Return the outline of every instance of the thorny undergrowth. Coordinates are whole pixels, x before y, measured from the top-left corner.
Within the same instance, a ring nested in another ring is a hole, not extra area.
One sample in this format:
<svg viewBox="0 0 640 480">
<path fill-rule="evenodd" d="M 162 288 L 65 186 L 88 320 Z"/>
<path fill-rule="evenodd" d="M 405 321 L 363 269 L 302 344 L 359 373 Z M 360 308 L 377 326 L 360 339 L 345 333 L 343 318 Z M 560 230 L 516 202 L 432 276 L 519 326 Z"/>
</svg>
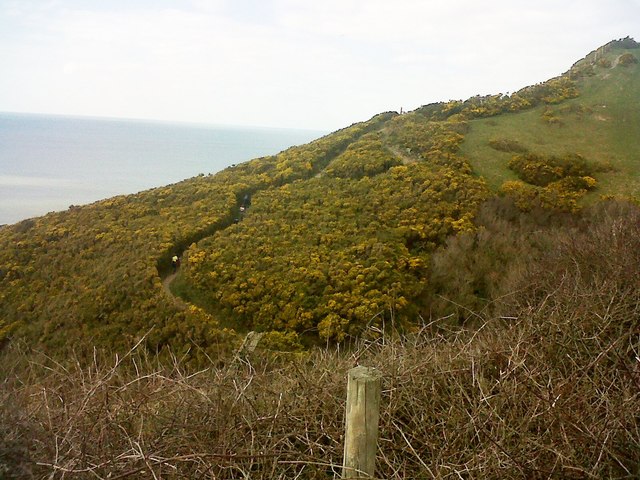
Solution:
<svg viewBox="0 0 640 480">
<path fill-rule="evenodd" d="M 137 352 L 111 362 L 97 358 L 93 366 L 63 366 L 50 359 L 31 355 L 27 369 L 6 373 L 2 393 L 2 432 L 0 465 L 5 478 L 333 478 L 341 462 L 346 371 L 357 362 L 378 368 L 384 375 L 377 476 L 384 478 L 633 478 L 640 473 L 640 448 L 638 342 L 637 331 L 629 329 L 609 335 L 615 321 L 611 316 L 596 333 L 572 328 L 572 319 L 542 327 L 518 324 L 496 328 L 490 322 L 477 333 L 433 334 L 434 324 L 411 338 L 362 342 L 352 354 L 318 351 L 303 359 L 279 359 L 258 353 L 238 370 L 210 368 L 189 374 L 181 369 L 178 358 L 172 366 L 157 365 Z M 16 364 L 25 360 L 19 351 L 12 352 Z"/>
<path fill-rule="evenodd" d="M 409 335 L 388 334 L 355 342 L 349 349 L 329 348 L 288 356 L 257 350 L 239 365 L 211 365 L 195 372 L 186 368 L 179 357 L 164 365 L 135 346 L 123 357 L 113 357 L 97 351 L 89 364 L 71 359 L 63 363 L 14 343 L 2 353 L 0 402 L 0 478 L 35 479 L 82 478 L 111 479 L 137 478 L 170 479 L 328 479 L 339 475 L 342 452 L 346 372 L 358 363 L 377 368 L 384 374 L 376 477 L 388 479 L 425 478 L 567 478 L 571 479 L 638 478 L 640 474 L 640 224 L 637 217 L 622 224 L 616 219 L 603 223 L 602 231 L 567 235 L 536 269 L 524 276 L 517 300 L 501 307 L 512 314 L 487 318 L 475 329 L 453 329 L 444 319 L 427 323 Z"/>
</svg>

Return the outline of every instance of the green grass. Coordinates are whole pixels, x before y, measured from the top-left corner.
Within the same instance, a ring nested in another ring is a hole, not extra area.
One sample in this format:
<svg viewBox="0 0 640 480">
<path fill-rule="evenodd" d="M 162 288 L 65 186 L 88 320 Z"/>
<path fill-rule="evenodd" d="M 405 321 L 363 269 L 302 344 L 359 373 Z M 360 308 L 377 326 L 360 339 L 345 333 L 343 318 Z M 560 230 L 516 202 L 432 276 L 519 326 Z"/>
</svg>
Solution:
<svg viewBox="0 0 640 480">
<path fill-rule="evenodd" d="M 557 105 L 537 107 L 524 112 L 474 120 L 462 146 L 462 153 L 467 157 L 475 171 L 486 179 L 491 188 L 498 189 L 505 180 L 515 179 L 516 175 L 506 167 L 512 153 L 498 151 L 488 146 L 491 139 L 514 139 L 534 153 L 549 154 L 579 153 L 589 161 L 611 166 L 608 170 L 597 173 L 598 188 L 590 195 L 595 198 L 601 195 L 612 195 L 640 197 L 640 64 L 626 67 L 605 68 L 595 67 L 596 75 L 579 81 L 580 96 Z M 542 116 L 547 108 L 559 122 L 547 123 Z M 613 50 L 609 54 L 613 60 L 626 50 Z M 631 50 L 639 58 L 640 52 Z"/>
</svg>

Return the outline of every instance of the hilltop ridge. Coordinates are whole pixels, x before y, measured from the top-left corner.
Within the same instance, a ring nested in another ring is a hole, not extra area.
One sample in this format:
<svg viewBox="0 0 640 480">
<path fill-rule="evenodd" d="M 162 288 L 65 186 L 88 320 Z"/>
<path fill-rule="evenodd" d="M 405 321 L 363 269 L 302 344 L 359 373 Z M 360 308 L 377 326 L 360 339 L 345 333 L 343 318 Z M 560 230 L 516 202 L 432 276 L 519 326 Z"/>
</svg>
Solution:
<svg viewBox="0 0 640 480">
<path fill-rule="evenodd" d="M 63 347 L 69 338 L 117 347 L 152 329 L 147 341 L 151 351 L 197 343 L 207 350 L 233 341 L 235 330 L 259 329 L 269 333 L 275 343 L 298 345 L 302 336 L 334 341 L 394 322 L 408 326 L 417 318 L 437 314 L 431 283 L 434 254 L 453 236 L 476 231 L 478 210 L 495 193 L 514 202 L 521 211 L 576 212 L 599 197 L 639 197 L 640 107 L 633 100 L 640 92 L 637 41 L 627 38 L 608 43 L 574 64 L 565 74 L 506 96 L 499 94 L 426 105 L 406 114 L 387 112 L 333 133 L 308 144 L 231 167 L 215 175 L 197 177 L 137 194 L 119 197 L 22 222 L 0 229 L 0 274 L 3 329 L 55 350 Z M 184 267 L 174 286 L 191 307 L 179 311 L 162 293 L 161 277 L 175 252 L 184 252 Z M 235 224 L 241 199 L 251 196 L 251 206 L 240 223 Z"/>
<path fill-rule="evenodd" d="M 637 159 L 640 155 L 637 139 L 640 132 L 638 125 L 640 118 L 636 100 L 640 94 L 637 59 L 639 44 L 629 37 L 606 44 L 575 63 L 563 76 L 571 80 L 579 90 L 580 95 L 560 104 L 551 102 L 516 115 L 475 121 L 461 148 L 475 170 L 486 179 L 493 188 L 499 188 L 505 179 L 517 179 L 515 173 L 506 165 L 511 155 L 528 151 L 548 155 L 578 154 L 597 168 L 598 188 L 587 196 L 587 201 L 592 202 L 598 197 L 638 197 L 640 190 L 637 172 Z M 521 152 L 496 149 L 496 143 L 511 143 Z"/>
<path fill-rule="evenodd" d="M 344 376 L 355 364 L 374 366 L 383 374 L 376 478 L 471 478 L 494 479 L 549 478 L 637 478 L 640 474 L 640 364 L 640 219 L 639 50 L 624 38 L 554 79 L 515 92 L 426 105 L 410 113 L 385 112 L 299 147 L 135 195 L 120 196 L 0 228 L 0 477 L 20 479 L 83 478 L 330 479 L 339 471 L 343 449 Z M 183 258 L 168 295 L 162 281 L 172 277 L 171 257 L 179 254 Z M 242 337 L 260 340 L 255 351 L 242 347 Z"/>
</svg>

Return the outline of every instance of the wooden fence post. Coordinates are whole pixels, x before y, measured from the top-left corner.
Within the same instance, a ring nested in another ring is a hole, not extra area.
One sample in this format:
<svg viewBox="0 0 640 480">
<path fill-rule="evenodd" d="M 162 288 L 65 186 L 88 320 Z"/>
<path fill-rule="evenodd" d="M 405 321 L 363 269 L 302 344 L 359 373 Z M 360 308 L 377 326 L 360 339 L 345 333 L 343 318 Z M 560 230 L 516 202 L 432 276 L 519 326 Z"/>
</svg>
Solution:
<svg viewBox="0 0 640 480">
<path fill-rule="evenodd" d="M 344 455 L 342 479 L 367 478 L 373 477 L 375 469 L 375 461 L 377 445 L 379 413 L 381 390 L 381 374 L 377 369 L 360 366 L 350 369 L 348 375 L 345 433 Z"/>
<path fill-rule="evenodd" d="M 236 352 L 233 358 L 229 367 L 231 371 L 236 373 L 241 363 L 246 360 L 247 356 L 253 352 L 256 348 L 262 337 L 265 333 L 258 333 L 254 331 L 249 331 L 245 337 L 241 345 Z"/>
</svg>

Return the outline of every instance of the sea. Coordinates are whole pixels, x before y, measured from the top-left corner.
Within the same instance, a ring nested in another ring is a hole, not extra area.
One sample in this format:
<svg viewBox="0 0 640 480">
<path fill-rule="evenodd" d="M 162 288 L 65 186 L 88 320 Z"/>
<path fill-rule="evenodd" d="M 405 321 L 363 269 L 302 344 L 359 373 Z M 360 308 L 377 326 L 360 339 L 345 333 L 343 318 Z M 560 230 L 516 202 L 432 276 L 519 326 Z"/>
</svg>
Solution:
<svg viewBox="0 0 640 480">
<path fill-rule="evenodd" d="M 328 132 L 307 130 L 207 125 L 150 121 L 10 113 L 0 113 L 0 225 L 15 223 L 25 219 L 119 195 L 133 193 L 173 183 L 201 174 L 215 173 L 229 166 L 259 157 L 274 154 L 294 145 L 302 145 L 322 136 Z"/>
</svg>

